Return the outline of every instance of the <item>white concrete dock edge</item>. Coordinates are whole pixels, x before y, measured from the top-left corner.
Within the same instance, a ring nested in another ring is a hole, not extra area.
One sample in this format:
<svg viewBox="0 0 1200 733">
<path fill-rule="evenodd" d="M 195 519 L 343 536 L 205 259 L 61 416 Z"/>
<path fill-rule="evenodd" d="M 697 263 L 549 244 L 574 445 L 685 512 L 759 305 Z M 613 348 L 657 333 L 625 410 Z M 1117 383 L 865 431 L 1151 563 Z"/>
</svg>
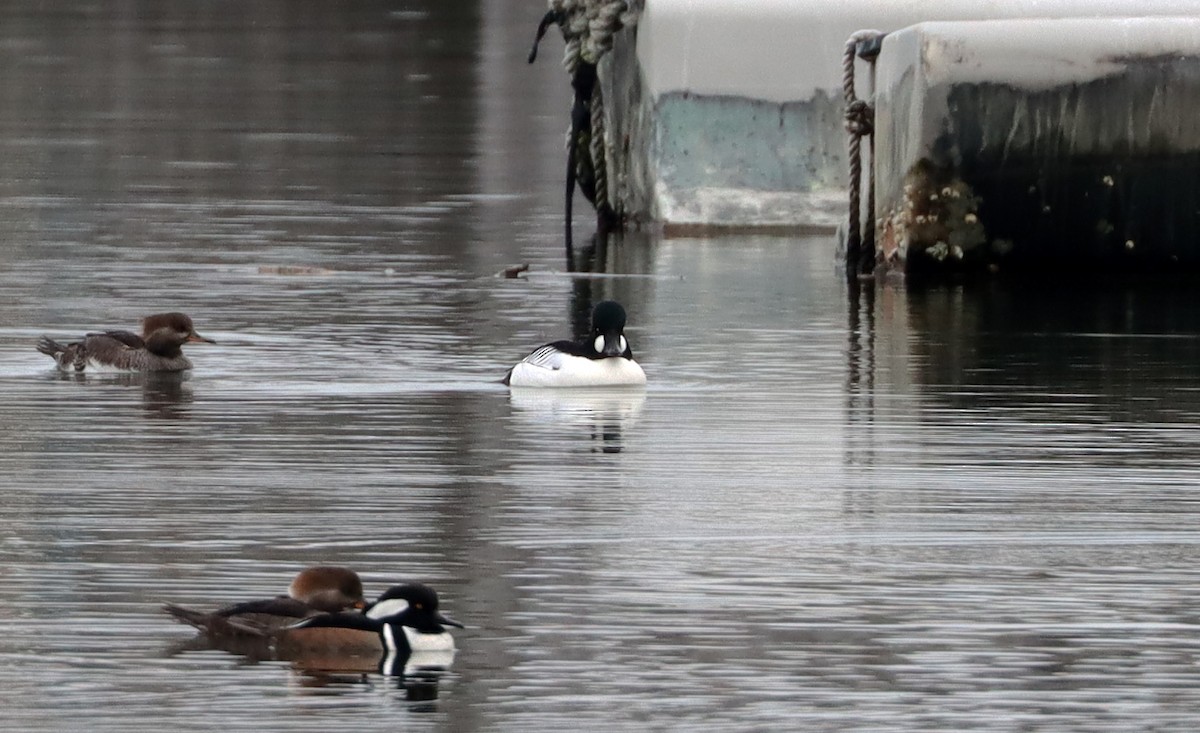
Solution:
<svg viewBox="0 0 1200 733">
<path fill-rule="evenodd" d="M 611 196 L 631 218 L 694 227 L 833 227 L 844 218 L 846 169 L 841 97 L 841 53 L 847 36 L 861 28 L 896 30 L 922 21 L 1030 18 L 1200 16 L 1200 0 L 1006 0 L 916 0 L 900 3 L 883 0 L 846 0 L 836 3 L 807 0 L 647 0 L 637 27 L 621 33 L 600 67 L 607 106 Z M 860 84 L 860 97 L 870 89 Z"/>
</svg>

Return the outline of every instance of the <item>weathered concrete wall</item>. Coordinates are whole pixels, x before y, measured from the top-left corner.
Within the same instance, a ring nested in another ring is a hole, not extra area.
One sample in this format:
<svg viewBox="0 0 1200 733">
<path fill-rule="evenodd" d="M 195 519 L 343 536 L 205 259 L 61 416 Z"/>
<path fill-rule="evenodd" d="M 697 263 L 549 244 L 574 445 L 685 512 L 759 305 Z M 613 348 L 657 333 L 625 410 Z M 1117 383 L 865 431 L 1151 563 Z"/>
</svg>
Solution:
<svg viewBox="0 0 1200 733">
<path fill-rule="evenodd" d="M 635 220 L 662 221 L 676 226 L 711 225 L 767 227 L 832 226 L 827 212 L 844 208 L 842 157 L 834 152 L 846 145 L 841 128 L 841 101 L 818 89 L 809 100 L 783 103 L 721 95 L 696 96 L 684 91 L 663 93 L 651 103 L 636 54 L 631 50 L 633 35 L 622 34 L 601 64 L 601 82 L 610 119 L 617 121 L 617 134 L 609 134 L 611 197 L 622 211 Z"/>
<path fill-rule="evenodd" d="M 637 27 L 622 33 L 600 67 L 609 117 L 608 138 L 617 168 L 609 174 L 612 198 L 633 218 L 686 226 L 781 227 L 832 227 L 843 220 L 846 197 L 845 135 L 842 129 L 841 56 L 846 37 L 860 28 L 895 30 L 921 21 L 1002 18 L 1060 18 L 1090 16 L 1200 16 L 1200 0 L 1012 0 L 1000 4 L 989 0 L 845 0 L 836 4 L 801 0 L 647 0 Z M 860 97 L 871 90 L 864 76 L 859 83 Z"/>
<path fill-rule="evenodd" d="M 878 62 L 876 212 L 883 254 L 905 261 L 909 270 L 946 267 L 1028 269 L 1054 264 L 1080 269 L 1161 270 L 1200 266 L 1200 22 L 1199 18 L 924 23 L 887 36 Z"/>
</svg>

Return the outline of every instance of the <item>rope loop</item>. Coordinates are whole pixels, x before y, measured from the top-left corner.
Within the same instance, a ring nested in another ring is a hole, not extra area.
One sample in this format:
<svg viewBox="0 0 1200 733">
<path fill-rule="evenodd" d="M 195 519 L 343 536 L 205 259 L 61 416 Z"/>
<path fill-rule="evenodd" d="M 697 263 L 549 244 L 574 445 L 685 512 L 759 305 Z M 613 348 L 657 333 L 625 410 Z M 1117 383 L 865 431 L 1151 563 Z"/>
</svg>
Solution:
<svg viewBox="0 0 1200 733">
<path fill-rule="evenodd" d="M 848 149 L 849 176 L 850 180 L 846 248 L 846 273 L 848 277 L 866 276 L 874 271 L 876 256 L 874 241 L 874 166 L 873 151 L 874 111 L 868 102 L 857 97 L 855 89 L 855 72 L 856 58 L 862 58 L 873 66 L 884 36 L 883 32 L 872 30 L 860 30 L 850 36 L 845 45 L 843 55 L 843 92 L 846 105 L 844 114 L 846 130 L 849 134 Z M 868 214 L 865 228 L 860 225 L 861 215 L 862 165 L 861 140 L 865 137 L 870 138 L 872 157 L 869 184 Z"/>
<path fill-rule="evenodd" d="M 859 137 L 872 135 L 874 130 L 874 109 L 864 100 L 856 99 L 847 106 L 845 113 L 845 127 L 850 134 Z"/>
</svg>

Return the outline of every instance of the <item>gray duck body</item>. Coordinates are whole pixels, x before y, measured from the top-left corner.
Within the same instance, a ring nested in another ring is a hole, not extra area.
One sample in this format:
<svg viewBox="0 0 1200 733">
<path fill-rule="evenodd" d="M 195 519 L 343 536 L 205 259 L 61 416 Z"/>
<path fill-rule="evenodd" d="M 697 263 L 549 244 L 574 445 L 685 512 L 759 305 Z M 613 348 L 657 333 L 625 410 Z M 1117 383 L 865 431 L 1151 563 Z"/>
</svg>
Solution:
<svg viewBox="0 0 1200 733">
<path fill-rule="evenodd" d="M 191 318 L 182 313 L 173 312 L 153 315 L 143 319 L 142 335 L 120 330 L 88 334 L 79 340 L 64 345 L 48 337 L 42 337 L 37 344 L 38 351 L 52 357 L 61 371 L 85 372 L 88 368 L 140 372 L 175 372 L 191 369 L 194 364 L 182 353 L 182 344 L 190 342 L 216 343 L 196 333 Z"/>
</svg>

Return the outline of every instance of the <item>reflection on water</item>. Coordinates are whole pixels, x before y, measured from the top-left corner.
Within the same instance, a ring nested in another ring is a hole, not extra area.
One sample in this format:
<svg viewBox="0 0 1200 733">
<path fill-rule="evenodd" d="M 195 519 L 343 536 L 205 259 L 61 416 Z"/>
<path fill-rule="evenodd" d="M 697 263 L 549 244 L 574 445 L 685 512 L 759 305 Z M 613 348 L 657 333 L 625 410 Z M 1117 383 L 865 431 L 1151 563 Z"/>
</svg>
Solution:
<svg viewBox="0 0 1200 733">
<path fill-rule="evenodd" d="M 411 674 L 380 678 L 370 673 L 328 671 L 305 668 L 292 668 L 293 680 L 302 690 L 326 693 L 352 695 L 384 690 L 398 690 L 399 699 L 405 702 L 405 712 L 412 714 L 432 714 L 438 712 L 439 682 L 444 672 L 419 670 Z"/>
<path fill-rule="evenodd" d="M 566 431 L 575 431 L 590 436 L 596 444 L 593 450 L 608 453 L 619 453 L 622 449 L 624 433 L 633 427 L 646 399 L 645 391 L 639 388 L 556 389 L 512 388 L 510 394 L 514 420 L 523 424 L 521 432 L 539 440 L 552 440 L 554 436 Z"/>
<path fill-rule="evenodd" d="M 120 6 L 9 4 L 0 9 L 0 151 L 0 261 L 0 703 L 6 728 L 28 731 L 397 727 L 419 720 L 450 730 L 574 728 L 1183 731 L 1195 729 L 1200 528 L 1197 520 L 1200 311 L 1187 289 L 1078 283 L 1052 289 L 995 285 L 919 290 L 882 282 L 852 294 L 833 268 L 831 237 L 667 239 L 641 232 L 590 243 L 563 265 L 560 144 L 570 92 L 560 68 L 523 63 L 536 10 L 519 3 L 293 4 L 270 2 L 160 5 L 133 15 Z M 357 568 L 372 593 L 404 580 L 428 581 L 467 626 L 450 670 L 390 677 L 213 649 L 171 649 L 191 636 L 158 610 L 162 600 L 204 607 L 280 593 L 299 567 L 321 563 Z M 196 369 L 179 379 L 59 375 L 32 346 L 42 333 L 76 333 L 161 310 L 189 311 L 219 343 L 192 354 Z M 611 297 L 629 310 L 628 336 L 650 380 L 646 390 L 525 394 L 498 381 L 531 346 L 585 330 L 591 304 Z M 520 262 L 531 265 L 519 278 L 494 277 Z"/>
<path fill-rule="evenodd" d="M 438 682 L 452 667 L 455 651 L 424 651 L 399 654 L 381 653 L 372 655 L 339 653 L 336 649 L 278 649 L 272 640 L 264 637 L 227 636 L 211 637 L 200 632 L 188 640 L 173 642 L 164 649 L 163 656 L 169 657 L 214 651 L 233 655 L 238 666 L 253 665 L 271 661 L 284 662 L 305 687 L 321 687 L 369 680 L 374 675 L 398 678 L 401 686 L 413 695 L 410 699 L 425 701 L 436 699 Z"/>
<path fill-rule="evenodd" d="M 119 401 L 124 402 L 133 395 L 140 395 L 140 402 L 147 418 L 172 420 L 188 418 L 189 412 L 188 407 L 193 399 L 191 385 L 187 383 L 191 374 L 184 372 L 123 373 L 119 372 L 64 372 L 56 370 L 51 374 L 57 381 L 72 383 L 103 392 Z"/>
</svg>

